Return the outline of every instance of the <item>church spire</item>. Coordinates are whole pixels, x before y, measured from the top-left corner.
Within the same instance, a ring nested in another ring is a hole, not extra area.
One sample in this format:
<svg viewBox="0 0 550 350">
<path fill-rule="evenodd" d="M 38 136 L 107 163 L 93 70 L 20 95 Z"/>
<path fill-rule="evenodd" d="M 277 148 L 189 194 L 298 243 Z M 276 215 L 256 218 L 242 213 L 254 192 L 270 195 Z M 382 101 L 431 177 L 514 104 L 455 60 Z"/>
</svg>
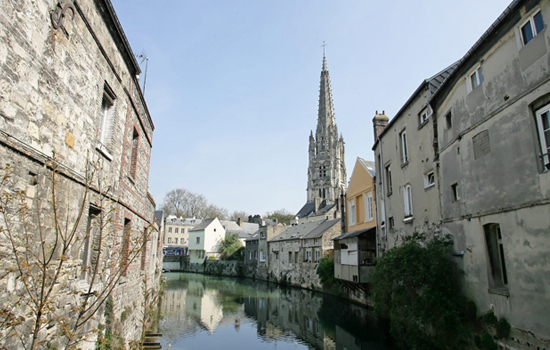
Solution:
<svg viewBox="0 0 550 350">
<path fill-rule="evenodd" d="M 309 139 L 309 158 L 308 181 L 308 202 L 314 201 L 315 197 L 319 197 L 334 202 L 339 199 L 341 195 L 345 193 L 347 185 L 347 179 L 344 159 L 344 141 L 342 135 L 339 135 L 336 125 L 330 79 L 325 54 L 323 51 L 323 61 L 320 81 L 318 115 L 317 128 L 315 134 L 311 133 Z"/>
</svg>

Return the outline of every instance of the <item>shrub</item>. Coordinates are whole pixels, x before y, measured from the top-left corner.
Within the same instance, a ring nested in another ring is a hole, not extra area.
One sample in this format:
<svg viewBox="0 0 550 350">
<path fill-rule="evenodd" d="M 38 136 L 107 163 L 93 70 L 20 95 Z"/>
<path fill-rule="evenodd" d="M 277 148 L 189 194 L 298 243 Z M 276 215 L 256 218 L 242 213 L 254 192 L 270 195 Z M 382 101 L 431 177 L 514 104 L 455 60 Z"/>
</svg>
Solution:
<svg viewBox="0 0 550 350">
<path fill-rule="evenodd" d="M 485 324 L 492 325 L 496 325 L 498 320 L 497 319 L 497 318 L 492 310 L 490 310 L 484 315 L 483 315 L 482 319 Z"/>
<path fill-rule="evenodd" d="M 497 322 L 496 327 L 496 332 L 497 338 L 502 339 L 508 338 L 510 334 L 511 326 L 509 322 L 504 318 L 502 318 Z"/>
<path fill-rule="evenodd" d="M 321 281 L 323 288 L 328 289 L 332 288 L 335 283 L 334 272 L 334 259 L 330 257 L 323 257 L 320 261 L 316 271 Z"/>
<path fill-rule="evenodd" d="M 417 233 L 405 238 L 402 245 L 388 250 L 378 262 L 371 276 L 371 281 L 375 312 L 384 324 L 387 319 L 390 333 L 399 347 L 411 349 L 463 349 L 466 333 L 461 317 L 464 309 L 464 300 L 459 291 L 458 282 L 460 272 L 456 265 L 448 259 L 450 249 L 453 243 L 450 236 L 441 237 L 437 236 L 429 240 L 422 234 Z"/>
</svg>

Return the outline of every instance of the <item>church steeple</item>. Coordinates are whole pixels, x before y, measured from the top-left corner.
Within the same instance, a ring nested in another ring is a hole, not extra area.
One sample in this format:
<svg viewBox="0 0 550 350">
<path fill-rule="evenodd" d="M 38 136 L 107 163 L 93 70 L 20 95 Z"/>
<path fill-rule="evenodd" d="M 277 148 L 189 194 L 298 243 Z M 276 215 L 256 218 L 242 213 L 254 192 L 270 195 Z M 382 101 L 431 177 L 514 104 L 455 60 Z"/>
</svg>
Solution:
<svg viewBox="0 0 550 350">
<path fill-rule="evenodd" d="M 314 201 L 315 197 L 319 197 L 332 201 L 336 201 L 346 191 L 347 183 L 344 154 L 344 143 L 343 136 L 339 135 L 336 123 L 333 102 L 330 79 L 325 55 L 323 55 L 323 61 L 320 82 L 317 128 L 315 134 L 310 133 L 309 142 L 309 160 L 307 198 L 308 202 Z"/>
</svg>

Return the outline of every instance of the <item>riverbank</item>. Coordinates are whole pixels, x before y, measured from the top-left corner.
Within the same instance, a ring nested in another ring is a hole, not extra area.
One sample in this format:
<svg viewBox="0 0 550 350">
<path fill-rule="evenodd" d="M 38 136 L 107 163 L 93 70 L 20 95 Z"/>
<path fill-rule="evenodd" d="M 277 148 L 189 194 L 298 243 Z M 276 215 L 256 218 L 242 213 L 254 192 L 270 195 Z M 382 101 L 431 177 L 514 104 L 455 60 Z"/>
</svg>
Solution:
<svg viewBox="0 0 550 350">
<path fill-rule="evenodd" d="M 336 281 L 331 288 L 323 288 L 322 284 L 319 277 L 316 273 L 317 264 L 306 274 L 301 274 L 300 277 L 293 277 L 289 274 L 277 276 L 268 273 L 267 270 L 263 271 L 255 267 L 246 265 L 241 261 L 205 260 L 204 264 L 191 264 L 187 256 L 164 256 L 163 267 L 166 271 L 177 272 L 188 272 L 219 276 L 236 277 L 241 277 L 268 282 L 283 286 L 290 286 L 322 293 L 346 299 L 364 306 L 371 308 L 374 306 L 371 299 L 368 294 L 368 289 L 363 286 L 355 284 Z M 299 274 L 297 270 L 294 275 Z"/>
</svg>

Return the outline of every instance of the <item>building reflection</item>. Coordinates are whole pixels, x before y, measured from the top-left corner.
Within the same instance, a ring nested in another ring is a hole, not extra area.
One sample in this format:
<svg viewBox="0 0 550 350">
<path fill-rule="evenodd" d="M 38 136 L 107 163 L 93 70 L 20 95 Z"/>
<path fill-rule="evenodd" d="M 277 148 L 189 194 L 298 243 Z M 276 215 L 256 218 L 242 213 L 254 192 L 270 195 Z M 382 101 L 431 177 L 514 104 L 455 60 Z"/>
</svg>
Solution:
<svg viewBox="0 0 550 350">
<path fill-rule="evenodd" d="M 371 312 L 362 307 L 344 300 L 325 296 L 302 289 L 287 288 L 248 279 L 241 280 L 199 275 L 181 274 L 178 281 L 168 281 L 161 307 L 164 317 L 162 321 L 164 336 L 173 339 L 183 336 L 188 337 L 201 330 L 214 333 L 218 327 L 231 326 L 238 332 L 242 324 L 256 328 L 257 337 L 268 343 L 283 341 L 297 342 L 306 346 L 310 349 L 342 350 L 363 349 L 385 349 L 376 327 L 376 321 Z"/>
</svg>

